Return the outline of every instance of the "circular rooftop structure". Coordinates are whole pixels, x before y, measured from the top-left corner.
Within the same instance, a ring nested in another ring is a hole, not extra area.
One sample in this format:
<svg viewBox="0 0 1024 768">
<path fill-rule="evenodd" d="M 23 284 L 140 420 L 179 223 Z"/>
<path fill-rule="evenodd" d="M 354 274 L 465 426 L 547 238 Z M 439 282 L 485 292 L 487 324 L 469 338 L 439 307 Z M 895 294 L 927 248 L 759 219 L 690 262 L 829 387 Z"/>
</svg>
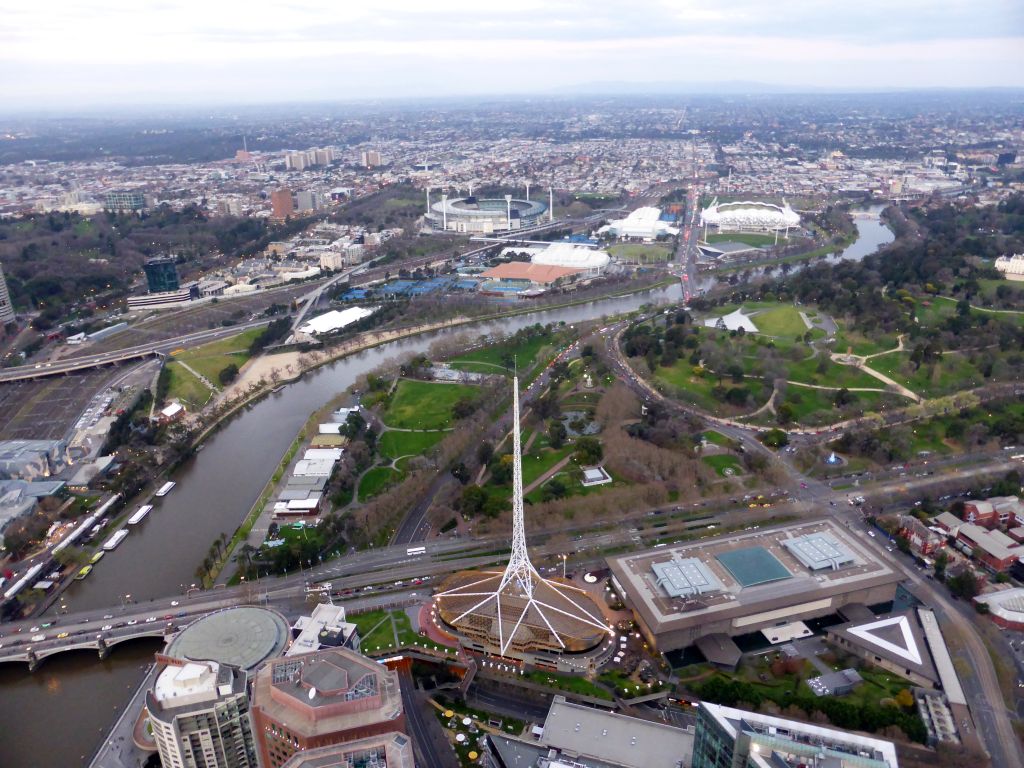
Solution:
<svg viewBox="0 0 1024 768">
<path fill-rule="evenodd" d="M 212 613 L 190 624 L 171 641 L 166 650 L 166 655 L 196 661 L 209 660 L 236 666 L 246 670 L 252 670 L 267 659 L 281 655 L 286 648 L 290 639 L 290 626 L 283 616 L 276 611 L 261 607 L 239 606 Z"/>
<path fill-rule="evenodd" d="M 480 232 L 489 232 L 530 227 L 539 223 L 548 206 L 543 201 L 514 198 L 507 202 L 504 198 L 481 198 L 471 197 L 443 199 L 432 204 L 426 218 L 435 229 L 467 233 Z"/>
</svg>

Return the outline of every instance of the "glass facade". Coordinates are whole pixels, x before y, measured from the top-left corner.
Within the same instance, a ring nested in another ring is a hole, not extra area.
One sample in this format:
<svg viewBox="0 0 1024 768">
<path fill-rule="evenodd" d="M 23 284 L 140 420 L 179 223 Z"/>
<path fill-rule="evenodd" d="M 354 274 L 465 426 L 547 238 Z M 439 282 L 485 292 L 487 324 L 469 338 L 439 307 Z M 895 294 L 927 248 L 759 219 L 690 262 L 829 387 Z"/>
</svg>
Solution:
<svg viewBox="0 0 1024 768">
<path fill-rule="evenodd" d="M 175 262 L 169 258 L 153 259 L 145 263 L 144 268 L 150 293 L 159 293 L 179 290 L 180 282 Z"/>
</svg>

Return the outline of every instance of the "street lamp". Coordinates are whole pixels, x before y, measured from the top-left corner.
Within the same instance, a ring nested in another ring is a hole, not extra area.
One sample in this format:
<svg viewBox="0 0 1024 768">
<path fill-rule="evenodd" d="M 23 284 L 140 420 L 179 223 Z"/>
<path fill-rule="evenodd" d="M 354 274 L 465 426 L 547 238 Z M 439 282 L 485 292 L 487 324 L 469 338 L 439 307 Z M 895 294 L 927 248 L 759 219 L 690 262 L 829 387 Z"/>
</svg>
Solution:
<svg viewBox="0 0 1024 768">
<path fill-rule="evenodd" d="M 563 553 L 562 555 L 561 553 L 561 558 L 563 561 L 563 579 L 567 579 L 566 572 L 566 568 L 567 554 Z"/>
</svg>

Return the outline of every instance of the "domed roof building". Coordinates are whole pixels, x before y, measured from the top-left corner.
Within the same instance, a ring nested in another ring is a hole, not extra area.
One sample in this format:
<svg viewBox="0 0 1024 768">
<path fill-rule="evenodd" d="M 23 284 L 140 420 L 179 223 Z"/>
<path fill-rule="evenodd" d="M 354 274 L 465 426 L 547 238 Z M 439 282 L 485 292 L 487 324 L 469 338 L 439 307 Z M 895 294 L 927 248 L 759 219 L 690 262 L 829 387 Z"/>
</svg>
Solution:
<svg viewBox="0 0 1024 768">
<path fill-rule="evenodd" d="M 751 201 L 742 201 L 719 203 L 717 197 L 701 213 L 701 226 L 715 226 L 721 231 L 774 231 L 800 226 L 800 216 L 783 200 L 783 206 L 765 202 Z"/>
</svg>

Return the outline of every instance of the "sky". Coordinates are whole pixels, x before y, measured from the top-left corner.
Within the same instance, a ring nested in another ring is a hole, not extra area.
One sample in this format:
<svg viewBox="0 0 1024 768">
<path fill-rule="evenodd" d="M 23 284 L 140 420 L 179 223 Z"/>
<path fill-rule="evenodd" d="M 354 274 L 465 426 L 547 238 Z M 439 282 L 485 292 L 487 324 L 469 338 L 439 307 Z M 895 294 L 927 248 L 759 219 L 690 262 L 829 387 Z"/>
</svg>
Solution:
<svg viewBox="0 0 1024 768">
<path fill-rule="evenodd" d="M 58 110 L 100 105 L 246 104 L 357 99 L 559 93 L 596 83 L 722 83 L 739 81 L 818 90 L 954 87 L 1024 87 L 1024 0 L 445 0 L 52 0 L 48 2 L 0 1 L 0 107 Z"/>
</svg>

